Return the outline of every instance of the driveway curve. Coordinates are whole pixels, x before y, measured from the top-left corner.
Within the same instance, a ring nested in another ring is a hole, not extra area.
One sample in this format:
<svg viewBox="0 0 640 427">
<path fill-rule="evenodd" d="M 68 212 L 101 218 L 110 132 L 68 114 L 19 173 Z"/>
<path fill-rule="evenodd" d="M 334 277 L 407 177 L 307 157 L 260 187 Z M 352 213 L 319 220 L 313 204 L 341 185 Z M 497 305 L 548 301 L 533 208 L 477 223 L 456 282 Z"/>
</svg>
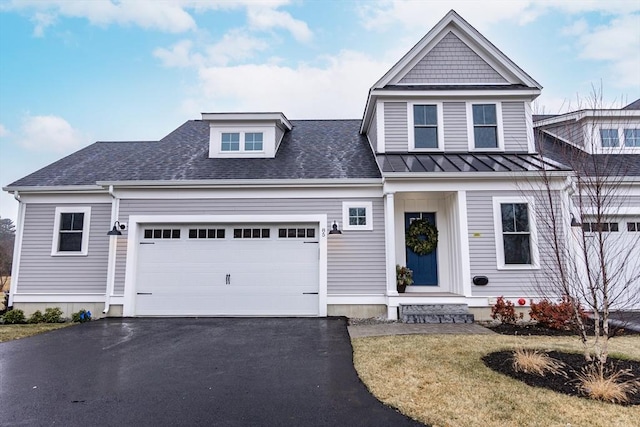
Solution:
<svg viewBox="0 0 640 427">
<path fill-rule="evenodd" d="M 121 426 L 125 425 L 290 426 L 422 426 L 373 398 L 359 379 L 352 364 L 352 350 L 344 318 L 139 318 L 135 319 L 105 319 L 58 330 L 45 334 L 0 344 L 0 425 L 82 425 Z"/>
</svg>

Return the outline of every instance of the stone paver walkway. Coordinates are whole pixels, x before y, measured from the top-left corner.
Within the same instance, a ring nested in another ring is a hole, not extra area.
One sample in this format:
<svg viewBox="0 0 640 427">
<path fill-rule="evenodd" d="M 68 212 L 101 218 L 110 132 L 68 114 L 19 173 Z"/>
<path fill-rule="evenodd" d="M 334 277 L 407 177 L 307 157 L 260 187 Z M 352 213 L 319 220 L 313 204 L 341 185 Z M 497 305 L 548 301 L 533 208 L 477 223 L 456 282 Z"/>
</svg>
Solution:
<svg viewBox="0 0 640 427">
<path fill-rule="evenodd" d="M 347 327 L 351 338 L 355 338 L 375 336 L 421 334 L 494 334 L 494 332 L 477 324 L 416 324 L 394 323 L 381 323 L 383 324 L 361 325 L 352 325 Z"/>
</svg>

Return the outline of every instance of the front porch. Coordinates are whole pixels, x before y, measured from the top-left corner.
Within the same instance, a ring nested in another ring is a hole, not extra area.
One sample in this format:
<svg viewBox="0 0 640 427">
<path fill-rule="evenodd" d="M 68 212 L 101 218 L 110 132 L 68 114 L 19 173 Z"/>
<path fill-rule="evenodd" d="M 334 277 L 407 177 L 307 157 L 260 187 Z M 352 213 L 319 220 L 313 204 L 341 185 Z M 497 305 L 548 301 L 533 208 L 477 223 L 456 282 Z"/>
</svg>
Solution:
<svg viewBox="0 0 640 427">
<path fill-rule="evenodd" d="M 440 304 L 461 304 L 476 305 L 480 301 L 472 301 L 467 220 L 467 204 L 466 191 L 395 191 L 385 193 L 385 211 L 387 254 L 387 306 L 389 319 L 397 319 L 399 305 Z M 405 233 L 411 222 L 417 218 L 424 218 L 434 224 L 438 230 L 438 244 L 436 250 L 430 254 L 422 256 L 416 255 L 406 246 Z M 406 293 L 401 294 L 397 292 L 395 265 L 407 266 L 414 271 L 415 284 L 406 288 Z"/>
</svg>

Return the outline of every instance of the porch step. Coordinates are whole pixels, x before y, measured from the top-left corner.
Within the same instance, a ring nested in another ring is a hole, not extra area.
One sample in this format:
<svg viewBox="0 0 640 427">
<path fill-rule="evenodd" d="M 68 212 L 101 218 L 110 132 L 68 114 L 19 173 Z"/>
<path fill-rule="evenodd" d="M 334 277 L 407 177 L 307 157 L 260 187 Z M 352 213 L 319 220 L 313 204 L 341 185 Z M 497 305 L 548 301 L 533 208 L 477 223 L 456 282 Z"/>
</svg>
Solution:
<svg viewBox="0 0 640 427">
<path fill-rule="evenodd" d="M 400 314 L 400 320 L 404 323 L 474 323 L 474 316 L 468 312 L 468 306 L 465 304 L 418 304 L 402 305 L 399 306 Z"/>
</svg>

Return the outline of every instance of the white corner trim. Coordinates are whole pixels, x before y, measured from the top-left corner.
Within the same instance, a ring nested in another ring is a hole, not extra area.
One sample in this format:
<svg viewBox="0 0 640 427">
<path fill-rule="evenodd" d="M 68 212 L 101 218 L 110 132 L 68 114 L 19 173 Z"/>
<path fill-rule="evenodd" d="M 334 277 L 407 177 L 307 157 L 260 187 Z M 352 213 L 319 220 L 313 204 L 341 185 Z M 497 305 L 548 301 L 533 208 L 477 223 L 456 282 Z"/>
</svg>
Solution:
<svg viewBox="0 0 640 427">
<path fill-rule="evenodd" d="M 440 152 L 444 151 L 444 125 L 443 102 L 435 102 L 426 100 L 422 101 L 418 100 L 407 101 L 407 135 L 409 143 L 409 151 L 422 152 Z M 433 148 L 415 148 L 415 131 L 414 113 L 413 111 L 414 105 L 425 105 L 436 106 L 437 116 L 437 140 L 438 146 Z"/>
<path fill-rule="evenodd" d="M 342 201 L 342 214 L 343 230 L 352 231 L 360 230 L 364 230 L 368 231 L 373 230 L 373 206 L 371 201 Z M 349 208 L 365 208 L 365 225 L 349 225 Z"/>
<path fill-rule="evenodd" d="M 493 197 L 494 234 L 496 253 L 496 264 L 498 270 L 532 270 L 540 268 L 537 227 L 536 223 L 535 206 L 533 200 L 523 196 L 519 197 L 515 196 L 513 197 Z M 531 264 L 505 264 L 505 260 L 501 213 L 501 203 L 526 203 L 528 206 L 528 217 L 530 229 L 530 236 Z"/>
<path fill-rule="evenodd" d="M 88 256 L 88 251 L 90 230 L 91 207 L 86 206 L 84 207 L 60 206 L 55 208 L 55 216 L 54 220 L 52 244 L 51 256 L 59 256 L 63 257 L 72 256 Z M 60 231 L 60 221 L 62 213 L 84 213 L 82 236 L 81 251 L 77 252 L 58 251 L 58 247 Z"/>
<path fill-rule="evenodd" d="M 536 152 L 535 143 L 533 123 L 533 114 L 531 105 L 531 101 L 524 101 L 526 129 L 527 141 L 528 153 L 532 154 Z"/>
<path fill-rule="evenodd" d="M 385 238 L 386 264 L 386 287 L 387 295 L 397 295 L 396 276 L 396 263 L 397 265 L 395 242 L 396 242 L 395 231 L 395 198 L 394 193 L 387 193 L 384 197 Z"/>
<path fill-rule="evenodd" d="M 467 194 L 465 190 L 457 191 L 457 208 L 459 232 L 459 237 L 461 268 L 462 289 L 465 296 L 472 296 L 471 277 L 471 265 L 469 238 L 467 199 Z"/>
<path fill-rule="evenodd" d="M 18 202 L 17 224 L 14 245 L 12 269 L 12 274 L 8 305 L 12 307 L 15 295 L 17 292 L 19 284 L 20 269 L 22 245 L 24 226 L 26 204 L 16 195 L 15 197 Z"/>
</svg>

